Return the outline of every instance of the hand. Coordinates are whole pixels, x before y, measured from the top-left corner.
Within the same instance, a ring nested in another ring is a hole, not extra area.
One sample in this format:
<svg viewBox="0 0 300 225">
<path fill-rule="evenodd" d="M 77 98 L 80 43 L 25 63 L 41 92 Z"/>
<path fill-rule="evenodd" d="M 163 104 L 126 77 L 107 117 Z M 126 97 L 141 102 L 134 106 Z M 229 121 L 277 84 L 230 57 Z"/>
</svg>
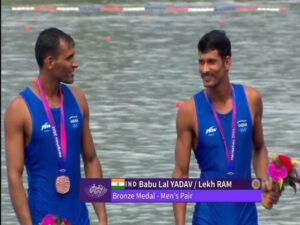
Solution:
<svg viewBox="0 0 300 225">
<path fill-rule="evenodd" d="M 274 187 L 273 186 L 271 181 L 267 180 L 263 180 L 262 185 L 262 190 L 263 198 L 267 198 L 268 201 L 272 204 L 277 204 L 281 195 L 282 190 L 279 190 Z"/>
</svg>

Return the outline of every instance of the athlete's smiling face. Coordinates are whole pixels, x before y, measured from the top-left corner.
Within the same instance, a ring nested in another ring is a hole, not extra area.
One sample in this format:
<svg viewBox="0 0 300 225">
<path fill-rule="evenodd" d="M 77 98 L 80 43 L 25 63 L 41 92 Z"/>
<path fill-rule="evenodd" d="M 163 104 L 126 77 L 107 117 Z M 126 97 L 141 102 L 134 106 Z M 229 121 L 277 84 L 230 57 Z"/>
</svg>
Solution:
<svg viewBox="0 0 300 225">
<path fill-rule="evenodd" d="M 213 88 L 217 86 L 221 83 L 224 77 L 228 76 L 228 72 L 231 64 L 231 58 L 230 56 L 226 56 L 224 60 L 220 55 L 219 56 L 218 50 L 211 50 L 209 51 L 204 53 L 199 51 L 198 56 L 199 73 L 200 72 L 204 87 L 209 88 Z"/>
<path fill-rule="evenodd" d="M 74 72 L 77 67 L 78 67 L 78 63 L 75 57 L 75 52 L 74 47 L 72 44 L 65 41 L 61 39 L 60 41 L 59 54 L 55 58 L 53 62 L 54 63 L 53 68 L 53 72 L 56 77 L 60 79 L 61 82 L 68 83 L 72 83 L 74 80 Z"/>
</svg>

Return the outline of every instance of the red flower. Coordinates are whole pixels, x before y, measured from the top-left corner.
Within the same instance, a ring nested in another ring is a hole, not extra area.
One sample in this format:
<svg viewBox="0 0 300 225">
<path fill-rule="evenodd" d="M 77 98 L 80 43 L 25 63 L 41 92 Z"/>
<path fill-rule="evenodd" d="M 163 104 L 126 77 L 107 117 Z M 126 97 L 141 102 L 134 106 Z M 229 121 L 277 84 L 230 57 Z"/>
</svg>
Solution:
<svg viewBox="0 0 300 225">
<path fill-rule="evenodd" d="M 293 165 L 290 158 L 286 156 L 282 155 L 278 155 L 278 159 L 280 160 L 282 164 L 281 165 L 285 166 L 288 171 L 289 174 L 293 169 Z"/>
<path fill-rule="evenodd" d="M 70 225 L 65 218 L 63 220 L 62 218 L 61 224 L 64 223 L 64 225 Z"/>
</svg>

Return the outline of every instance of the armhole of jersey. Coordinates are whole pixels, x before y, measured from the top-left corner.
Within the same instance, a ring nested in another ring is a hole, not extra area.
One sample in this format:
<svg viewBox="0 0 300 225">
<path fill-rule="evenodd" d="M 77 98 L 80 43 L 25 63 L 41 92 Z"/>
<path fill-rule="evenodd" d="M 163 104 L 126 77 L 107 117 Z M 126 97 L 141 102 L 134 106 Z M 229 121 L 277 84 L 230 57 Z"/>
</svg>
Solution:
<svg viewBox="0 0 300 225">
<path fill-rule="evenodd" d="M 246 102 L 246 105 L 248 113 L 251 123 L 251 128 L 253 125 L 253 123 L 250 110 L 249 105 L 249 104 L 245 90 L 243 85 L 240 85 L 241 90 L 241 94 L 242 94 Z"/>
<path fill-rule="evenodd" d="M 32 144 L 33 135 L 35 131 L 35 124 L 33 118 L 33 111 L 32 113 L 30 106 L 29 108 L 29 104 L 26 99 L 27 98 L 26 95 L 28 95 L 24 92 L 28 90 L 27 89 L 32 92 L 32 90 L 28 87 L 27 86 L 26 90 L 23 91 L 18 94 L 22 97 L 22 98 L 26 105 L 30 115 L 31 123 L 32 127 L 31 136 L 29 141 L 27 145 L 25 147 L 24 145 L 25 152 Z"/>
<path fill-rule="evenodd" d="M 197 116 L 201 113 L 199 112 L 200 108 L 199 110 L 200 107 L 198 102 L 200 101 L 200 96 L 201 92 L 196 94 L 193 97 L 194 102 L 196 111 L 197 127 L 197 145 L 195 150 L 194 148 L 194 151 L 195 155 L 197 151 L 198 151 L 200 143 L 199 138 L 199 126 L 200 128 L 199 120 L 199 116 Z"/>
<path fill-rule="evenodd" d="M 82 113 L 78 102 L 76 98 L 71 89 L 72 88 L 70 88 L 66 85 L 65 84 L 61 84 L 63 88 L 63 90 L 67 90 L 73 98 L 76 103 L 76 104 L 81 116 L 81 120 L 83 123 L 83 113 Z"/>
</svg>

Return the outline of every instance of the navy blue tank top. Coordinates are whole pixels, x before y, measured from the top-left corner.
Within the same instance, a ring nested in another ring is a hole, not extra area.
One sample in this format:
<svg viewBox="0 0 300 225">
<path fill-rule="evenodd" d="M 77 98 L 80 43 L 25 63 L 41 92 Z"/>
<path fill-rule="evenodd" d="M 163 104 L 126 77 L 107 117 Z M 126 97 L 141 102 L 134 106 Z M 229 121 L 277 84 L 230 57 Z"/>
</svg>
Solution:
<svg viewBox="0 0 300 225">
<path fill-rule="evenodd" d="M 206 99 L 203 90 L 194 95 L 194 100 L 197 114 L 198 132 L 198 143 L 194 153 L 201 172 L 201 178 L 227 178 L 227 163 L 224 145 L 214 117 L 209 104 Z M 243 86 L 238 84 L 233 84 L 236 100 L 236 139 L 234 163 L 234 174 L 233 178 L 251 178 L 252 135 L 252 122 L 247 100 Z M 248 225 L 257 224 L 257 215 L 255 203 L 212 203 L 200 202 L 196 203 L 193 220 L 193 224 L 234 225 Z M 224 132 L 227 146 L 230 146 L 231 132 L 232 110 L 225 114 L 217 113 Z"/>
<path fill-rule="evenodd" d="M 79 200 L 80 166 L 81 139 L 82 121 L 82 115 L 78 104 L 70 89 L 66 85 L 61 84 L 62 91 L 64 96 L 63 103 L 64 107 L 67 147 L 66 167 L 67 171 L 66 175 L 70 178 L 70 191 L 66 194 L 60 194 L 56 192 L 55 185 L 55 180 L 59 174 L 59 162 L 56 148 L 54 142 L 49 122 L 47 117 L 41 100 L 34 94 L 29 87 L 20 93 L 26 103 L 30 113 L 32 122 L 32 136 L 28 145 L 25 149 L 25 165 L 28 177 L 28 201 L 33 224 L 38 225 L 46 214 L 58 215 L 60 219 L 66 218 L 69 223 L 73 225 L 89 225 L 88 213 L 86 205 Z M 57 130 L 60 138 L 60 108 L 51 108 Z"/>
</svg>

